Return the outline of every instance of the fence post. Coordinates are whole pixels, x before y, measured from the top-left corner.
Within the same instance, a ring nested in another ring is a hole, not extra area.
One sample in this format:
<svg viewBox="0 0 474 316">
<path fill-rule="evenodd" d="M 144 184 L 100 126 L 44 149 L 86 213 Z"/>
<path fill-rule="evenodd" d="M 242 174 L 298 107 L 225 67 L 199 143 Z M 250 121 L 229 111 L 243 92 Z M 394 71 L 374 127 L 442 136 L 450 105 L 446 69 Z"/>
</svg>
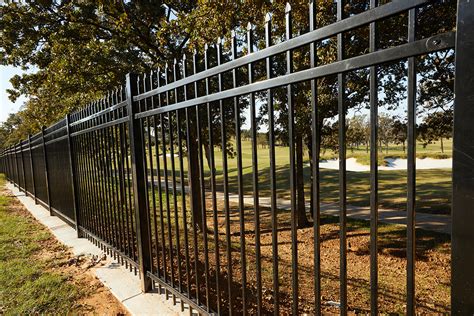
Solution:
<svg viewBox="0 0 474 316">
<path fill-rule="evenodd" d="M 70 168 L 70 173 L 72 189 L 73 204 L 73 208 L 75 219 L 75 226 L 77 237 L 80 238 L 81 236 L 79 227 L 80 221 L 79 217 L 79 213 L 76 185 L 75 162 L 70 129 L 70 114 L 66 114 L 66 128 L 67 132 L 68 148 Z"/>
<path fill-rule="evenodd" d="M 8 177 L 7 177 L 10 182 L 12 182 L 13 169 L 12 164 L 12 159 L 11 146 L 10 146 L 7 151 L 8 165 Z"/>
<path fill-rule="evenodd" d="M 34 173 L 34 166 L 32 150 L 31 145 L 31 135 L 28 135 L 28 146 L 30 158 L 30 163 L 31 175 L 32 179 L 33 193 L 35 204 L 37 204 L 36 187 L 36 185 Z"/>
<path fill-rule="evenodd" d="M 21 166 L 20 162 L 21 158 L 20 150 L 20 145 L 19 142 L 16 146 L 17 154 L 17 169 L 18 167 L 17 181 L 18 187 L 20 192 L 22 192 L 21 181 Z"/>
<path fill-rule="evenodd" d="M 14 182 L 13 179 L 13 175 L 14 171 L 13 161 L 12 146 L 10 146 L 9 149 L 8 157 L 9 159 L 9 180 L 12 184 Z"/>
<path fill-rule="evenodd" d="M 11 182 L 12 169 L 11 168 L 11 147 L 10 147 L 6 150 L 7 162 L 8 167 L 8 171 L 7 180 Z"/>
<path fill-rule="evenodd" d="M 15 151 L 15 147 L 13 145 L 11 146 L 10 147 L 10 157 L 11 171 L 11 175 L 10 180 L 16 187 L 15 179 L 16 161 L 15 157 L 16 157 Z"/>
<path fill-rule="evenodd" d="M 8 150 L 8 156 L 9 162 L 8 160 L 9 166 L 9 176 L 8 178 L 11 183 L 13 183 L 12 179 L 13 175 L 13 167 L 12 154 L 12 150 L 11 145 Z"/>
<path fill-rule="evenodd" d="M 10 169 L 10 156 L 9 149 L 6 149 L 5 152 L 6 163 L 7 167 L 6 176 L 7 180 L 10 181 L 11 170 Z"/>
<path fill-rule="evenodd" d="M 126 87 L 127 109 L 129 120 L 129 136 L 131 155 L 132 175 L 134 198 L 134 204 L 136 221 L 137 243 L 139 263 L 139 271 L 141 282 L 141 288 L 143 292 L 149 292 L 152 288 L 152 284 L 151 279 L 146 276 L 147 271 L 151 271 L 151 249 L 149 233 L 147 202 L 147 194 L 145 184 L 148 180 L 146 176 L 144 151 L 143 144 L 143 132 L 141 129 L 140 122 L 134 118 L 137 108 L 134 104 L 133 97 L 138 94 L 137 78 L 136 74 L 129 73 L 126 77 Z"/>
<path fill-rule="evenodd" d="M 42 140 L 43 154 L 45 169 L 45 178 L 47 195 L 47 199 L 48 209 L 50 213 L 51 217 L 52 216 L 54 215 L 52 211 L 51 204 L 51 199 L 49 177 L 48 164 L 47 157 L 47 153 L 45 141 L 45 127 L 43 126 L 41 131 L 42 135 Z"/>
<path fill-rule="evenodd" d="M 26 197 L 28 195 L 27 191 L 26 180 L 25 168 L 24 159 L 23 148 L 22 141 L 20 141 L 19 144 L 20 148 L 21 162 L 21 166 L 23 181 L 23 191 L 25 194 Z"/>
<path fill-rule="evenodd" d="M 8 179 L 11 183 L 12 182 L 13 168 L 12 164 L 12 160 L 11 145 L 8 149 L 8 155 L 7 153 L 8 161 Z"/>
<path fill-rule="evenodd" d="M 451 309 L 453 315 L 474 315 L 474 213 L 473 209 L 474 199 L 474 149 L 472 136 L 474 132 L 474 82 L 471 77 L 474 72 L 474 65 L 471 60 L 474 55 L 474 2 L 467 0 L 458 0 L 455 57 L 456 62 L 455 71 L 455 95 L 454 118 L 453 153 L 453 185 L 452 220 L 452 280 Z"/>
<path fill-rule="evenodd" d="M 7 175 L 6 177 L 9 182 L 10 180 L 11 175 L 10 162 L 10 156 L 9 149 L 8 147 L 5 151 L 6 153 L 6 157 L 7 171 Z"/>
<path fill-rule="evenodd" d="M 15 179 L 15 184 L 18 188 L 21 193 L 21 189 L 19 183 L 19 169 L 18 162 L 17 145 L 14 145 L 15 163 L 16 170 Z"/>
</svg>

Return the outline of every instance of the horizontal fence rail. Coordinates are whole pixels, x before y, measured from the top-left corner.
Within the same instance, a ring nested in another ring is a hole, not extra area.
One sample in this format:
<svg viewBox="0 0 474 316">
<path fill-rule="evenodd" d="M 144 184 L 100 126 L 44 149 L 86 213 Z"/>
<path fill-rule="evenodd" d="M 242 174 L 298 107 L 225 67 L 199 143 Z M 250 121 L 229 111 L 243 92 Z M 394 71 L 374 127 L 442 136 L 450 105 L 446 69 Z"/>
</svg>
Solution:
<svg viewBox="0 0 474 316">
<path fill-rule="evenodd" d="M 340 0 L 333 8 L 334 18 L 332 23 L 318 27 L 318 5 L 312 0 L 308 8 L 308 29 L 296 36 L 291 5 L 286 5 L 284 31 L 277 39 L 272 14 L 266 16 L 263 32 L 249 24 L 247 30 L 239 29 L 227 40 L 206 47 L 202 55 L 196 53 L 144 74 L 128 74 L 124 84 L 96 101 L 2 152 L 0 156 L 1 172 L 22 191 L 77 230 L 78 237 L 86 237 L 139 276 L 144 293 L 156 287 L 184 307 L 184 302 L 199 314 L 321 314 L 327 310 L 345 315 L 351 308 L 348 260 L 346 124 L 338 124 L 338 236 L 339 242 L 337 307 L 325 307 L 322 302 L 321 211 L 321 178 L 319 164 L 321 141 L 321 80 L 333 81 L 333 118 L 345 123 L 353 76 L 367 78 L 365 102 L 370 109 L 370 257 L 368 288 L 370 298 L 365 309 L 373 315 L 384 312 L 379 279 L 378 195 L 379 89 L 385 79 L 380 69 L 395 64 L 406 71 L 407 134 L 406 265 L 404 302 L 408 316 L 417 313 L 415 210 L 416 193 L 417 59 L 435 52 L 450 51 L 466 65 L 474 52 L 469 40 L 474 4 L 466 0 L 459 0 L 457 31 L 444 29 L 437 33 L 419 36 L 419 14 L 428 12 L 441 13 L 445 1 L 401 0 L 379 5 L 377 0 L 369 0 L 363 11 L 354 13 Z M 473 194 L 458 186 L 472 187 L 472 142 L 465 139 L 472 131 L 472 84 L 471 75 L 458 63 L 456 67 L 456 86 L 453 175 L 453 253 L 452 314 L 474 313 L 474 273 L 467 268 L 474 265 L 472 242 L 472 214 L 467 211 Z M 403 24 L 405 33 L 382 45 L 378 28 L 391 18 Z M 307 147 L 311 147 L 309 180 L 303 176 L 301 123 L 310 126 Z M 283 128 L 286 134 L 288 164 L 281 170 L 276 152 Z M 348 48 L 361 30 L 367 31 L 367 48 L 355 53 Z M 300 227 L 311 227 L 311 249 L 302 250 Z M 258 148 L 262 119 L 268 131 L 268 149 Z M 317 54 L 330 46 L 333 59 L 328 63 L 321 63 Z M 302 256 L 312 256 L 312 271 L 304 271 L 299 263 Z M 288 213 L 280 207 L 282 191 L 289 196 Z M 245 127 L 249 129 L 250 149 L 242 141 Z M 269 161 L 267 170 L 259 170 L 259 160 Z M 306 202 L 310 203 L 309 222 L 305 215 Z M 288 231 L 285 248 L 278 243 Z M 309 193 L 301 189 L 306 181 L 310 188 Z M 283 172 L 286 176 L 283 183 L 277 175 Z M 306 109 L 305 118 L 300 115 L 302 107 Z"/>
</svg>

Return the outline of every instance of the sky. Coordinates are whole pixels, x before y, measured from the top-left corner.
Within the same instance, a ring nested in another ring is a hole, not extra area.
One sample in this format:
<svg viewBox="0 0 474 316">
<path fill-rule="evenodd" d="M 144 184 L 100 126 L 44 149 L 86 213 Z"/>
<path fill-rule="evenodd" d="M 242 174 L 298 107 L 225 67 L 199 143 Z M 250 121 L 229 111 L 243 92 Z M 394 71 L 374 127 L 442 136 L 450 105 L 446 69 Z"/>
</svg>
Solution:
<svg viewBox="0 0 474 316">
<path fill-rule="evenodd" d="M 12 66 L 4 66 L 0 65 L 0 123 L 5 121 L 10 113 L 16 113 L 27 99 L 23 95 L 14 103 L 9 100 L 7 95 L 6 89 L 12 88 L 10 81 L 9 83 L 10 78 L 17 74 L 20 75 L 24 72 L 21 68 L 17 68 Z"/>
</svg>

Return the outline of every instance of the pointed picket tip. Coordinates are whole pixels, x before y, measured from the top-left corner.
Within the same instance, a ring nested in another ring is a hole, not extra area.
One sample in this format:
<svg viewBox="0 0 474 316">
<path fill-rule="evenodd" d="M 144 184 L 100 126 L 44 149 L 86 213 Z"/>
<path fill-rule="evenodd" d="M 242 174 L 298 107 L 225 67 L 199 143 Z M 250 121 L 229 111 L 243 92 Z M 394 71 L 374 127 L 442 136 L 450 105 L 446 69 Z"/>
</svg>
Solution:
<svg viewBox="0 0 474 316">
<path fill-rule="evenodd" d="M 178 59 L 174 58 L 173 63 L 175 66 L 177 64 L 177 60 Z"/>
<path fill-rule="evenodd" d="M 248 22 L 247 26 L 247 30 L 250 31 L 252 30 L 252 23 L 250 22 Z"/>
<path fill-rule="evenodd" d="M 288 1 L 285 7 L 285 13 L 289 13 L 291 10 L 291 6 L 289 2 Z"/>
<path fill-rule="evenodd" d="M 193 52 L 193 56 L 196 56 L 197 54 L 197 49 L 194 49 Z"/>
<path fill-rule="evenodd" d="M 236 36 L 236 32 L 237 31 L 233 30 L 231 32 L 231 38 L 235 38 Z"/>
<path fill-rule="evenodd" d="M 223 42 L 223 38 L 219 37 L 217 40 L 217 45 L 221 45 Z"/>
<path fill-rule="evenodd" d="M 267 23 L 271 21 L 272 16 L 270 12 L 267 12 L 265 16 L 265 23 Z"/>
<path fill-rule="evenodd" d="M 209 47 L 210 46 L 206 43 L 204 47 L 204 50 L 207 51 Z"/>
<path fill-rule="evenodd" d="M 168 69 L 169 66 L 167 61 L 165 64 L 165 70 Z"/>
<path fill-rule="evenodd" d="M 186 59 L 186 54 L 183 54 L 182 59 L 184 62 Z"/>
<path fill-rule="evenodd" d="M 314 0 L 310 0 L 309 3 L 310 19 L 314 16 L 316 15 L 315 8 L 316 8 L 316 4 Z"/>
</svg>

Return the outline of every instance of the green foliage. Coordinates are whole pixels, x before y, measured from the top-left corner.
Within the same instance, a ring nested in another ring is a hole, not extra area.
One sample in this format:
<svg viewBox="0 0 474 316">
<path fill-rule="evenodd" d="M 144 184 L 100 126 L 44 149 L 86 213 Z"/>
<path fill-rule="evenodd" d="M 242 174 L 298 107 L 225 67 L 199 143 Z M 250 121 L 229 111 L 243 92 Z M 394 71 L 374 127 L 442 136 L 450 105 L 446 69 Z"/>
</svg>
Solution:
<svg viewBox="0 0 474 316">
<path fill-rule="evenodd" d="M 7 147 L 18 143 L 22 138 L 22 130 L 26 127 L 22 122 L 22 117 L 17 114 L 9 114 L 7 120 L 0 125 L 0 143 L 5 147 Z"/>
<path fill-rule="evenodd" d="M 434 141 L 451 138 L 452 134 L 453 122 L 453 109 L 446 110 L 448 111 L 430 113 L 425 119 L 422 124 L 419 125 L 418 130 L 418 139 L 422 142 L 424 147 L 430 144 Z M 444 148 L 442 146 L 441 150 L 444 152 Z"/>
<path fill-rule="evenodd" d="M 19 132 L 24 139 L 28 133 L 38 132 L 42 125 L 48 125 L 63 117 L 67 112 L 82 107 L 121 83 L 126 73 L 132 71 L 141 72 L 159 65 L 173 57 L 181 56 L 182 51 L 177 50 L 177 46 L 182 45 L 182 39 L 173 33 L 173 28 L 169 22 L 170 10 L 165 6 L 149 2 L 138 4 L 134 2 L 122 1 L 108 3 L 102 2 L 98 5 L 93 2 L 56 2 L 41 1 L 37 2 L 13 2 L 0 6 L 0 28 L 2 32 L 0 39 L 0 64 L 18 66 L 28 69 L 33 67 L 37 72 L 11 78 L 13 89 L 8 91 L 13 102 L 20 94 L 29 97 L 19 114 L 22 124 L 26 126 Z M 187 11 L 188 7 L 172 1 L 168 5 Z"/>
<path fill-rule="evenodd" d="M 370 125 L 367 121 L 366 115 L 355 115 L 347 121 L 347 125 L 346 138 L 352 152 L 353 152 L 355 147 L 359 148 L 360 145 L 365 145 L 367 149 L 370 142 Z"/>
<path fill-rule="evenodd" d="M 416 127 L 417 139 L 422 145 L 424 150 L 430 144 L 439 141 L 441 148 L 441 153 L 435 157 L 444 157 L 449 155 L 444 155 L 444 142 L 452 137 L 453 117 L 453 110 L 448 110 L 444 112 L 432 112 L 426 115 Z M 378 114 L 378 130 L 379 150 L 388 153 L 389 148 L 392 152 L 391 145 L 402 145 L 403 155 L 405 157 L 407 136 L 407 121 L 396 116 L 391 117 L 388 113 L 383 112 Z M 370 145 L 370 132 L 371 128 L 370 123 L 365 115 L 356 115 L 346 120 L 346 139 L 347 145 L 351 150 L 347 157 L 353 156 L 355 148 L 359 149 L 359 145 L 363 144 L 368 152 Z M 338 151 L 338 123 L 337 121 L 330 125 L 323 126 L 322 137 L 322 144 L 323 152 L 330 150 L 336 152 Z M 356 157 L 364 162 L 370 157 Z M 425 155 L 424 157 L 434 157 L 434 156 Z"/>
<path fill-rule="evenodd" d="M 9 91 L 12 101 L 23 95 L 30 97 L 16 118 L 21 123 L 17 133 L 1 132 L 10 144 L 40 130 L 42 125 L 49 125 L 70 111 L 82 107 L 122 83 L 126 72 L 147 72 L 195 50 L 202 54 L 205 43 L 211 44 L 234 30 L 243 49 L 237 51 L 239 55 L 246 54 L 245 39 L 247 22 L 254 24 L 256 49 L 264 49 L 264 17 L 267 12 L 272 12 L 271 27 L 273 44 L 285 41 L 285 3 L 265 1 L 237 1 L 223 2 L 195 1 L 137 2 L 123 0 L 111 2 L 71 2 L 61 1 L 13 2 L 0 6 L 0 64 L 32 69 L 36 72 L 10 78 L 14 88 Z M 418 96 L 423 111 L 430 113 L 435 109 L 448 109 L 452 107 L 454 58 L 452 50 L 418 57 L 417 68 L 421 86 Z M 405 61 L 377 66 L 379 81 L 379 105 L 390 109 L 397 108 L 404 98 L 406 78 Z M 417 24 L 422 37 L 454 29 L 456 6 L 454 1 L 444 1 L 419 9 Z M 294 84 L 293 93 L 295 109 L 296 138 L 301 138 L 311 153 L 311 115 L 309 83 Z M 332 124 L 337 116 L 337 75 L 317 79 L 317 97 L 320 132 L 324 131 L 324 124 Z M 368 102 L 368 68 L 346 73 L 346 109 L 367 107 Z M 406 43 L 405 37 L 393 34 L 406 34 L 407 14 L 401 14 L 377 23 L 379 35 L 378 49 Z M 276 115 L 275 132 L 280 143 L 288 142 L 288 114 L 286 89 L 275 89 L 274 96 Z M 368 47 L 368 27 L 362 27 L 345 34 L 345 58 L 366 54 Z M 293 37 L 309 31 L 309 16 L 307 0 L 292 1 Z M 335 37 L 317 43 L 317 65 L 333 63 L 337 58 Z M 330 1 L 319 1 L 317 9 L 317 29 L 335 22 L 335 4 Z M 295 72 L 309 67 L 309 47 L 293 50 Z M 349 1 L 344 9 L 344 15 L 349 16 L 369 9 L 369 1 Z M 273 77 L 286 73 L 285 53 L 272 57 Z M 263 63 L 255 63 L 255 81 L 267 76 Z M 212 110 L 210 126 L 219 129 L 220 120 L 217 111 Z M 265 122 L 267 107 L 262 105 L 259 121 Z M 216 65 L 214 48 L 210 48 L 210 66 Z M 233 118 L 232 110 L 227 110 L 223 118 L 227 121 Z M 238 76 L 243 81 L 248 75 L 245 68 Z M 265 106 L 265 93 L 258 93 L 257 96 Z M 246 108 L 247 98 L 241 98 L 241 109 Z M 215 91 L 216 81 L 211 79 L 211 91 Z M 207 139 L 207 128 L 203 128 L 203 140 Z M 222 146 L 216 129 L 216 144 Z M 229 41 L 224 41 L 225 50 L 229 48 Z M 223 80 L 228 89 L 230 80 Z M 225 52 L 224 61 L 231 57 Z M 230 154 L 234 148 L 228 148 Z"/>
</svg>

